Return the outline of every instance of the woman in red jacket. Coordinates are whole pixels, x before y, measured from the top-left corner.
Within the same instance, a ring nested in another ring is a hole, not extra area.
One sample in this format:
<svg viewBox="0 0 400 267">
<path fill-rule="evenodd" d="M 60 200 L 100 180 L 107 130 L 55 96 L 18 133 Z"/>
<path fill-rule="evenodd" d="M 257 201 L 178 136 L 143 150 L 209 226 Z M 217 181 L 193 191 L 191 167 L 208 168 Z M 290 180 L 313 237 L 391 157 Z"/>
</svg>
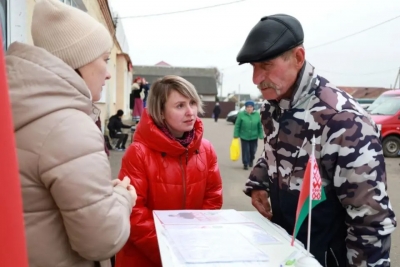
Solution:
<svg viewBox="0 0 400 267">
<path fill-rule="evenodd" d="M 203 123 L 196 115 L 203 112 L 202 103 L 193 85 L 181 77 L 175 76 L 166 76 L 153 83 L 149 93 L 147 106 L 137 127 L 134 137 L 134 142 L 128 149 L 122 160 L 122 165 L 119 177 L 131 177 L 131 184 L 135 187 L 138 196 L 136 204 L 131 215 L 131 234 L 124 248 L 117 254 L 116 267 L 138 266 L 143 267 L 157 267 L 162 266 L 159 252 L 152 210 L 200 209 L 220 209 L 222 205 L 222 184 L 216 154 L 210 142 L 203 138 Z"/>
</svg>

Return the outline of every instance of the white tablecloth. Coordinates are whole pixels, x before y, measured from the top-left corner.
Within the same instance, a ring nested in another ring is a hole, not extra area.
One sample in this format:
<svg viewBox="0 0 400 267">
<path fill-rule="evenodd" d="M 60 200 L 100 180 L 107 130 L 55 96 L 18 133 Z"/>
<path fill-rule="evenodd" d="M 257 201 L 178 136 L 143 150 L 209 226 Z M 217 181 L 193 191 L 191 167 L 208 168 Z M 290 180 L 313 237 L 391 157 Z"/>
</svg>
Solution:
<svg viewBox="0 0 400 267">
<path fill-rule="evenodd" d="M 285 230 L 274 224 L 255 211 L 242 211 L 240 213 L 265 230 L 269 234 L 273 236 L 281 242 L 280 244 L 259 245 L 259 249 L 266 252 L 270 259 L 267 265 L 263 264 L 266 267 L 280 267 L 283 262 L 296 250 L 306 255 L 307 253 L 302 243 L 296 241 L 293 247 L 290 245 L 291 241 L 291 236 L 288 235 Z M 160 251 L 163 265 L 163 267 L 173 267 L 190 266 L 188 265 L 180 264 L 173 252 L 171 247 L 168 243 L 168 239 L 166 238 L 165 231 L 163 226 L 156 216 L 154 216 L 155 223 Z M 230 264 L 229 266 L 246 266 L 244 265 Z M 209 266 L 220 266 L 215 264 Z"/>
</svg>

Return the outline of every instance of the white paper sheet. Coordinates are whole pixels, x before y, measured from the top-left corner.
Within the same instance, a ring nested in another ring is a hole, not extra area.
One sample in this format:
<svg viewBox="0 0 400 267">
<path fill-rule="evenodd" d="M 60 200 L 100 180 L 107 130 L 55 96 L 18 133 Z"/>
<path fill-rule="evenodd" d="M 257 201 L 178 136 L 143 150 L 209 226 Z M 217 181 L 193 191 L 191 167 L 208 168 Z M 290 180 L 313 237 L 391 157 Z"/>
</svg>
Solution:
<svg viewBox="0 0 400 267">
<path fill-rule="evenodd" d="M 278 239 L 264 231 L 263 229 L 256 224 L 252 223 L 244 223 L 246 224 L 241 224 L 233 225 L 234 228 L 253 244 L 258 245 L 262 245 L 277 244 L 281 243 Z"/>
<path fill-rule="evenodd" d="M 260 250 L 247 239 L 234 227 L 215 226 L 207 225 L 209 226 L 191 227 L 171 227 L 166 229 L 168 238 L 171 240 L 175 249 L 180 255 L 184 263 L 218 263 L 251 262 L 268 262 L 268 256 Z"/>
<path fill-rule="evenodd" d="M 154 211 L 154 214 L 158 217 L 162 224 L 202 224 L 211 224 L 234 223 L 243 223 L 250 222 L 247 218 L 242 215 L 235 210 L 178 210 L 158 211 Z"/>
</svg>

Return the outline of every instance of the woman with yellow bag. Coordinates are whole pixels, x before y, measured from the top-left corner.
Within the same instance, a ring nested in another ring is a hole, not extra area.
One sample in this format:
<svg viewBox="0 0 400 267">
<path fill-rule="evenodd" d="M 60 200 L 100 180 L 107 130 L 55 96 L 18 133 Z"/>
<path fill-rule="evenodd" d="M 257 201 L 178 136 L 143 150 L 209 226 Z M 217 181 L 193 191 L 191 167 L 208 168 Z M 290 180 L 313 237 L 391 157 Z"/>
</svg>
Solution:
<svg viewBox="0 0 400 267">
<path fill-rule="evenodd" d="M 248 171 L 248 167 L 253 167 L 253 162 L 255 158 L 255 154 L 257 150 L 258 144 L 258 138 L 263 139 L 264 135 L 262 126 L 261 121 L 260 113 L 254 110 L 254 101 L 249 100 L 245 102 L 245 110 L 238 113 L 237 119 L 235 123 L 234 132 L 234 138 L 240 138 L 241 144 L 242 155 L 243 169 Z"/>
</svg>

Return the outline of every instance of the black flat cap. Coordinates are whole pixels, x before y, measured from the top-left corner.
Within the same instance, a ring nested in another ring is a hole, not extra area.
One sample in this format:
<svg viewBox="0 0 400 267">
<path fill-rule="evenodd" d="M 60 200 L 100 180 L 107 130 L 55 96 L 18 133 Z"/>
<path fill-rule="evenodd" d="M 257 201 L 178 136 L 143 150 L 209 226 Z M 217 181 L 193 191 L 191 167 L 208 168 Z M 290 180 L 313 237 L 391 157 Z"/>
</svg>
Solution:
<svg viewBox="0 0 400 267">
<path fill-rule="evenodd" d="M 237 61 L 240 65 L 246 63 L 262 62 L 270 60 L 299 45 L 303 44 L 304 38 L 304 33 L 300 22 L 294 17 L 284 14 L 276 14 L 269 16 L 263 17 L 253 28 L 248 35 L 237 57 Z"/>
</svg>

